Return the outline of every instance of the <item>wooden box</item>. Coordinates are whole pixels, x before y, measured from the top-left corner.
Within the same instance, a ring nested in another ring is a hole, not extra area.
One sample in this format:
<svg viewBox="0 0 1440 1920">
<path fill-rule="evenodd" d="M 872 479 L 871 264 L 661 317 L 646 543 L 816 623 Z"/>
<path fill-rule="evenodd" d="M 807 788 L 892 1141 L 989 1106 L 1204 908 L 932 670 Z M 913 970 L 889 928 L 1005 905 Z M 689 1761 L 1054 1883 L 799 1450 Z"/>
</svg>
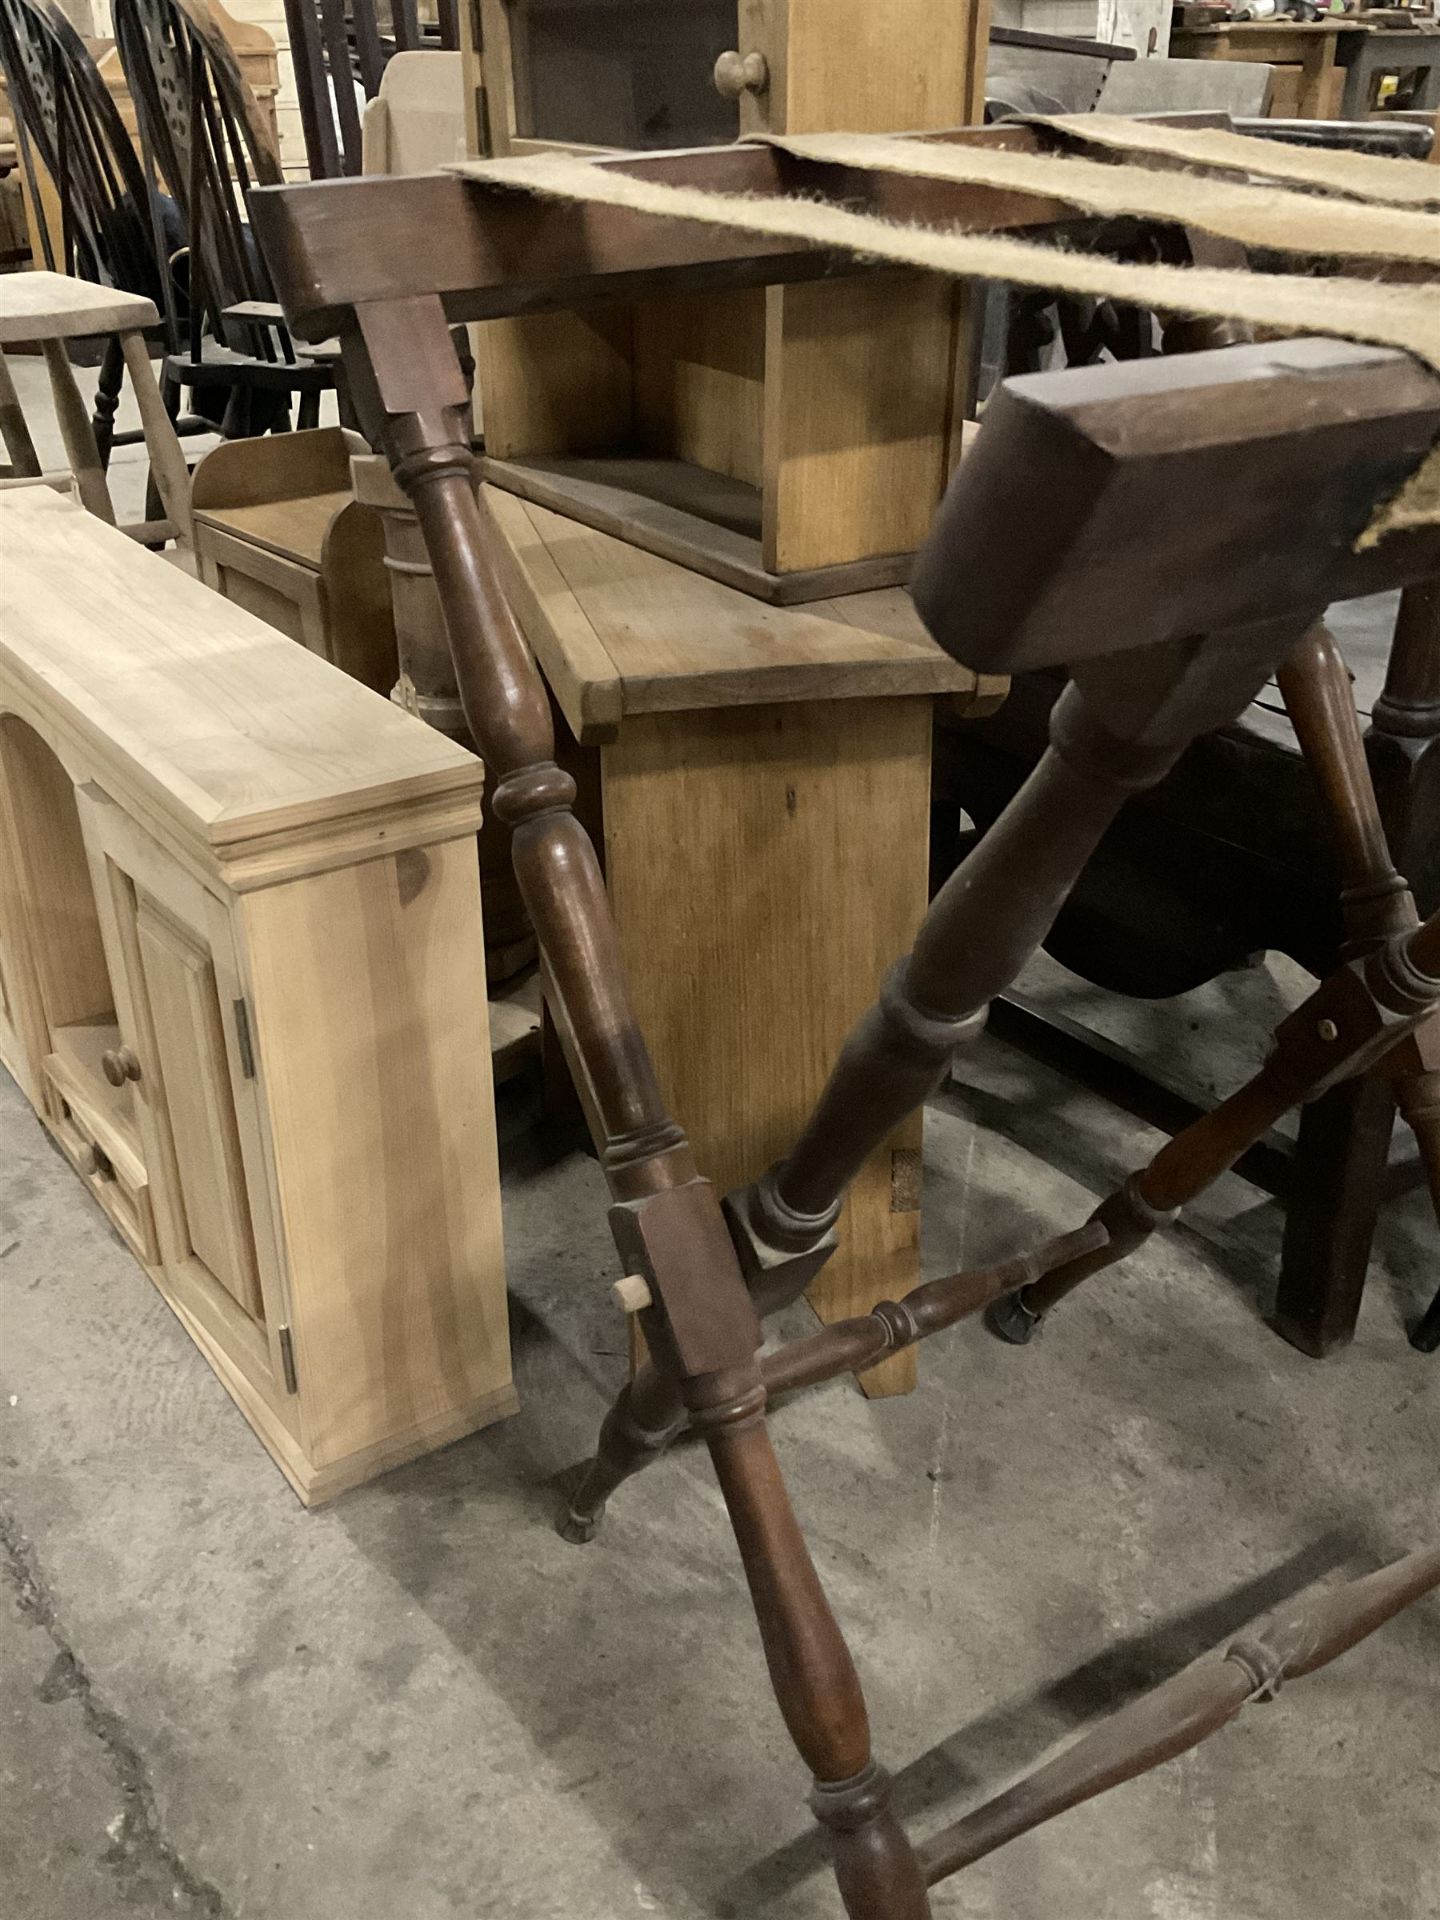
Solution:
<svg viewBox="0 0 1440 1920">
<path fill-rule="evenodd" d="M 471 755 L 44 487 L 0 495 L 0 1058 L 306 1503 L 322 1499 L 513 1410 L 475 837 L 481 814 L 481 767 Z"/>
<path fill-rule="evenodd" d="M 475 330 L 489 481 L 777 605 L 902 583 L 959 454 L 972 307 L 965 289 L 938 277 L 899 271 L 856 279 L 677 296 L 489 323 Z M 669 146 L 759 132 L 923 130 L 968 123 L 982 115 L 986 6 L 936 8 L 926 0 L 735 0 L 684 8 L 623 5 L 612 0 L 478 0 L 485 140 L 497 154 L 568 141 Z M 588 93 L 572 81 L 601 44 L 611 53 Z"/>
</svg>

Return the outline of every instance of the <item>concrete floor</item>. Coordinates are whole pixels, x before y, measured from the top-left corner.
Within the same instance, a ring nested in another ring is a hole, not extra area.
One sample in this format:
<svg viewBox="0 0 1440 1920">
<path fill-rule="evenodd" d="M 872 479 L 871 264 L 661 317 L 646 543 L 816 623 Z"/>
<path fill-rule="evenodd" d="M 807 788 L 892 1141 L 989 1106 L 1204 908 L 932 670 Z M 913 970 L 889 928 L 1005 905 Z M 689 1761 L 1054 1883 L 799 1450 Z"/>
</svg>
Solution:
<svg viewBox="0 0 1440 1920">
<path fill-rule="evenodd" d="M 686 1451 L 622 1493 L 594 1545 L 569 1548 L 554 1534 L 555 1480 L 584 1455 L 624 1367 L 601 1183 L 588 1159 L 541 1160 L 519 1093 L 507 1101 L 504 1195 L 520 1415 L 306 1516 L 208 1369 L 0 1075 L 0 1914 L 7 1920 L 408 1920 L 837 1919 L 839 1902 L 802 1800 L 806 1784 L 773 1708 L 727 1522 L 703 1455 Z M 1414 1192 L 1388 1210 L 1356 1345 L 1322 1365 L 1303 1359 L 1262 1325 L 1278 1247 L 1277 1209 L 1229 1181 L 1184 1225 L 1081 1294 L 1029 1350 L 1004 1349 L 971 1323 L 923 1350 L 922 1392 L 874 1404 L 840 1381 L 777 1410 L 777 1444 L 824 1581 L 853 1644 L 903 1811 L 923 1833 L 990 1792 L 1103 1710 L 1166 1675 L 1307 1583 L 1368 1569 L 1436 1533 L 1440 1362 L 1412 1352 L 1402 1329 L 1440 1279 L 1433 1226 Z M 936 1892 L 935 1914 L 985 1920 L 1399 1920 L 1440 1914 L 1440 1603 L 1432 1601 L 1193 1754 L 1017 1843 Z M 1157 1139 L 987 1039 L 926 1120 L 925 1269 L 941 1273 L 1074 1223 Z M 1168 1006 L 1117 1008 L 1044 963 L 1028 984 L 1213 1088 L 1230 1086 L 1260 1055 L 1266 1026 L 1298 989 L 1284 968 L 1254 970 Z"/>
</svg>

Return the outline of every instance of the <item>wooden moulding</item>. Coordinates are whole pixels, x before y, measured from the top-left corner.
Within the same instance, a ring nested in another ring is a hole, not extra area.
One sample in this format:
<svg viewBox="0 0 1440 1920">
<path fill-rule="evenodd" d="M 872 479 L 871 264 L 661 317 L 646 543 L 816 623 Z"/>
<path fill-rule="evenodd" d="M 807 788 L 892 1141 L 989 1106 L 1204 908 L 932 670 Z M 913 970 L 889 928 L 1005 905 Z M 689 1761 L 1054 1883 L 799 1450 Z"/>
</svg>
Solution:
<svg viewBox="0 0 1440 1920">
<path fill-rule="evenodd" d="M 512 1411 L 476 836 L 483 774 L 474 756 L 45 489 L 0 500 L 0 1057 L 307 1504 Z"/>
</svg>

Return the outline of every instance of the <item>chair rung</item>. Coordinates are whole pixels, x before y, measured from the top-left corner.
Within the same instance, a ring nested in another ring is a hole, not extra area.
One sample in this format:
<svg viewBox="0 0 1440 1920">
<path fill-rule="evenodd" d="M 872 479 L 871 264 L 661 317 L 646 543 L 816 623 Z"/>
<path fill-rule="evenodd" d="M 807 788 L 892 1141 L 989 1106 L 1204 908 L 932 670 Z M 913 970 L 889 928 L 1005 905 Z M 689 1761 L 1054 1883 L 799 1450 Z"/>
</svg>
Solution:
<svg viewBox="0 0 1440 1920">
<path fill-rule="evenodd" d="M 1235 1717 L 1250 1700 L 1273 1697 L 1284 1680 L 1303 1676 L 1328 1664 L 1440 1584 L 1440 1546 L 1432 1546 L 1346 1585 L 1321 1592 L 1270 1615 L 1234 1640 L 1222 1655 L 1194 1665 L 1117 1712 L 1048 1763 L 931 1838 L 917 1850 L 927 1885 L 933 1885 L 1051 1818 L 1190 1749 Z"/>
</svg>

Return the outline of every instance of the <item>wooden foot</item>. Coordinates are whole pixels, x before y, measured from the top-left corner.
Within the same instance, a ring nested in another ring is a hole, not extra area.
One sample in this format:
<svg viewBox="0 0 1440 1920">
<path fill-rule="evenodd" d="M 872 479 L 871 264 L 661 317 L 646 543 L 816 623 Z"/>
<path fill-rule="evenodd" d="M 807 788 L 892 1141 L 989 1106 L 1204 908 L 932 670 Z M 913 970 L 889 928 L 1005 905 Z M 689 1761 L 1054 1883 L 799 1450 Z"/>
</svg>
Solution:
<svg viewBox="0 0 1440 1920">
<path fill-rule="evenodd" d="M 625 1386 L 603 1422 L 596 1450 L 557 1527 L 563 1539 L 572 1544 L 587 1544 L 597 1532 L 609 1498 L 623 1482 L 661 1455 L 686 1423 L 679 1387 L 652 1365 L 644 1365 Z"/>
</svg>

